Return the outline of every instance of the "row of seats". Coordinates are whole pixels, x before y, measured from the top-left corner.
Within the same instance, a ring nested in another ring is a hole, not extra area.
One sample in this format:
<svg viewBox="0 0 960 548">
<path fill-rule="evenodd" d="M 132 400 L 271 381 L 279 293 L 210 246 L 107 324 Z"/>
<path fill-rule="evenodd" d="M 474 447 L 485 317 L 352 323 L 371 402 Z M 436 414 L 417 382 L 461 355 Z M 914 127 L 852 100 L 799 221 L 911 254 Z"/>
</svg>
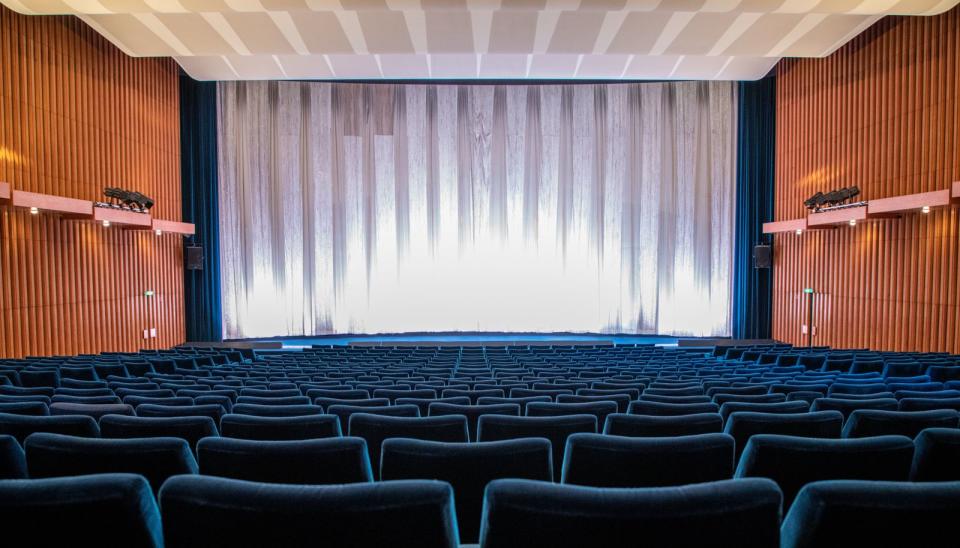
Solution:
<svg viewBox="0 0 960 548">
<path fill-rule="evenodd" d="M 781 491 L 774 482 L 759 477 L 674 487 L 610 489 L 565 485 L 526 479 L 498 479 L 485 488 L 479 539 L 480 547 L 567 547 L 621 545 L 792 548 L 835 546 L 956 546 L 944 525 L 952 522 L 960 505 L 960 482 L 914 483 L 844 480 L 813 482 L 802 489 L 793 505 L 781 521 Z M 331 486 L 278 485 L 202 476 L 174 476 L 166 481 L 155 498 L 145 479 L 134 474 L 106 474 L 53 479 L 0 481 L 0 528 L 27 531 L 36 545 L 82 545 L 140 547 L 317 546 L 381 547 L 386 545 L 453 548 L 460 544 L 452 486 L 441 481 L 405 480 Z"/>
<path fill-rule="evenodd" d="M 541 437 L 477 443 L 454 442 L 392 437 L 380 440 L 375 460 L 363 438 L 351 437 L 295 441 L 263 441 L 210 437 L 199 440 L 195 455 L 183 439 L 166 437 L 113 440 L 40 433 L 30 435 L 21 447 L 12 436 L 0 436 L 0 478 L 42 478 L 124 472 L 142 474 L 156 491 L 169 477 L 181 474 L 199 474 L 262 482 L 300 484 L 340 484 L 407 479 L 439 479 L 453 485 L 461 538 L 473 542 L 478 536 L 484 488 L 493 480 L 511 477 L 552 482 L 558 470 L 560 483 L 599 487 L 665 487 L 737 478 L 763 477 L 774 480 L 782 492 L 784 510 L 790 508 L 797 493 L 806 485 L 819 480 L 844 479 L 903 481 L 960 481 L 960 429 L 925 429 L 915 441 L 903 436 L 880 436 L 856 439 L 824 439 L 764 434 L 752 436 L 737 464 L 732 436 L 717 433 L 663 438 L 638 438 L 582 433 L 569 435 L 561 461 L 555 461 L 551 441 Z M 444 438 L 440 430 L 429 435 Z"/>
</svg>

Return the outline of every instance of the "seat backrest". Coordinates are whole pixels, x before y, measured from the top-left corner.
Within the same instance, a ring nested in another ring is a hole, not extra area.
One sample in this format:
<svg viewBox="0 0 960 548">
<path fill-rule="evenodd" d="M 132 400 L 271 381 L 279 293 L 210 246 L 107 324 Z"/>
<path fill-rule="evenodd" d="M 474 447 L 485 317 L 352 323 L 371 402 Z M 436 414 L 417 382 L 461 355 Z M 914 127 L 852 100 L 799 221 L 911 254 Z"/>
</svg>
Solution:
<svg viewBox="0 0 960 548">
<path fill-rule="evenodd" d="M 167 437 L 120 439 L 87 438 L 45 433 L 37 433 L 29 436 L 24 443 L 29 473 L 32 478 L 56 477 L 108 473 L 134 473 L 146 477 L 154 490 L 158 490 L 164 481 L 171 476 L 181 474 L 197 474 L 198 467 L 190 447 L 184 439 Z"/>
<path fill-rule="evenodd" d="M 244 415 L 227 414 L 220 420 L 220 429 L 222 437 L 256 440 L 297 440 L 336 437 L 341 435 L 342 429 L 338 417 L 331 415 L 315 415 L 291 417 L 263 417 Z"/>
<path fill-rule="evenodd" d="M 49 416 L 49 409 L 47 403 L 39 401 L 4 402 L 0 400 L 0 413 L 5 413 L 21 415 L 36 416 Z"/>
<path fill-rule="evenodd" d="M 844 416 L 836 411 L 829 411 L 787 414 L 747 412 L 742 411 L 732 413 L 725 422 L 724 432 L 733 436 L 736 441 L 737 461 L 742 453 L 751 436 L 758 434 L 777 434 L 818 438 L 840 438 Z"/>
<path fill-rule="evenodd" d="M 177 437 L 186 440 L 191 448 L 195 448 L 198 441 L 204 437 L 220 435 L 214 420 L 209 417 L 198 416 L 186 417 L 134 417 L 118 415 L 106 415 L 100 419 L 99 424 L 102 438 L 117 438 L 121 439 L 157 437 Z"/>
<path fill-rule="evenodd" d="M 910 481 L 960 481 L 960 430 L 953 428 L 931 428 L 922 431 L 914 440 L 915 452 L 910 477 Z"/>
<path fill-rule="evenodd" d="M 481 442 L 496 441 L 523 438 L 547 438 L 552 444 L 554 481 L 559 481 L 564 452 L 567 439 L 573 433 L 596 433 L 598 425 L 596 415 L 576 415 L 532 417 L 528 416 L 519 417 L 496 415 L 486 415 L 479 418 L 477 439 Z"/>
<path fill-rule="evenodd" d="M 960 410 L 960 397 L 952 398 L 929 398 L 925 397 L 919 398 L 912 398 L 904 398 L 899 401 L 899 410 L 904 411 L 919 411 L 924 410 L 947 409 Z"/>
<path fill-rule="evenodd" d="M 811 411 L 822 411 L 833 410 L 838 411 L 844 415 L 844 418 L 848 417 L 854 410 L 861 409 L 877 409 L 898 410 L 898 400 L 891 398 L 861 399 L 853 399 L 838 397 L 835 398 L 829 397 L 827 398 L 820 398 L 814 401 L 811 406 Z"/>
<path fill-rule="evenodd" d="M 477 437 L 477 428 L 480 417 L 486 415 L 501 415 L 520 416 L 520 404 L 465 405 L 436 402 L 429 405 L 428 410 L 428 416 L 462 415 L 466 417 L 468 422 L 469 440 L 476 441 Z"/>
<path fill-rule="evenodd" d="M 606 489 L 512 479 L 491 481 L 486 493 L 481 529 L 481 547 L 496 548 L 536 545 L 557 547 L 616 546 L 642 542 L 644 546 L 753 547 L 774 548 L 778 547 L 781 495 L 775 483 L 762 479 L 735 481 L 729 480 L 678 487 Z"/>
<path fill-rule="evenodd" d="M 0 528 L 10 535 L 16 531 L 25 536 L 21 540 L 35 546 L 114 546 L 163 547 L 160 513 L 149 484 L 142 476 L 130 474 L 101 474 L 64 478 L 21 480 L 0 482 Z"/>
<path fill-rule="evenodd" d="M 960 424 L 960 413 L 954 410 L 904 411 L 893 411 L 873 409 L 854 410 L 845 423 L 842 433 L 843 438 L 859 438 L 884 435 L 901 435 L 913 438 L 926 428 L 958 428 Z"/>
<path fill-rule="evenodd" d="M 0 480 L 15 479 L 24 479 L 28 478 L 25 454 L 19 442 L 13 436 L 7 435 L 0 435 Z"/>
<path fill-rule="evenodd" d="M 219 423 L 225 411 L 221 405 L 213 404 L 209 404 L 186 406 L 173 406 L 150 404 L 143 404 L 137 407 L 137 416 L 150 417 L 173 417 L 196 416 L 204 416 L 212 418 L 215 423 Z"/>
<path fill-rule="evenodd" d="M 13 435 L 21 444 L 30 435 L 36 432 L 44 432 L 57 433 L 76 436 L 99 437 L 100 431 L 96 420 L 89 416 L 77 415 L 55 416 L 29 416 L 0 413 L 0 434 Z"/>
<path fill-rule="evenodd" d="M 467 419 L 462 415 L 456 415 L 429 417 L 402 417 L 356 413 L 350 417 L 348 432 L 350 436 L 362 437 L 366 440 L 375 477 L 378 476 L 380 462 L 381 446 L 384 440 L 391 438 L 409 438 L 433 441 L 458 442 L 469 442 Z"/>
<path fill-rule="evenodd" d="M 734 468 L 734 439 L 726 434 L 712 433 L 674 437 L 629 437 L 595 434 L 574 434 L 568 438 L 562 468 L 561 482 L 565 483 L 598 487 L 659 487 L 732 479 Z"/>
<path fill-rule="evenodd" d="M 526 416 L 555 416 L 570 415 L 591 414 L 597 417 L 598 425 L 604 424 L 606 418 L 609 414 L 616 413 L 618 409 L 617 403 L 612 401 L 596 401 L 587 403 L 541 403 L 535 402 L 527 405 Z"/>
<path fill-rule="evenodd" d="M 75 403 L 59 402 L 49 404 L 50 414 L 55 416 L 70 415 L 83 415 L 98 419 L 103 416 L 109 414 L 134 415 L 135 413 L 132 406 L 124 404 L 95 404 Z"/>
<path fill-rule="evenodd" d="M 163 532 L 167 548 L 202 546 L 310 546 L 319 543 L 330 546 L 378 547 L 391 546 L 415 546 L 427 548 L 454 548 L 459 544 L 454 513 L 453 491 L 449 484 L 435 481 L 403 481 L 323 486 L 268 484 L 200 475 L 175 477 L 168 480 L 159 494 L 160 504 L 163 510 Z"/>
<path fill-rule="evenodd" d="M 628 412 L 629 414 L 644 415 L 667 416 L 673 416 L 706 413 L 719 413 L 719 406 L 715 403 L 664 403 L 649 401 L 640 400 L 631 402 Z"/>
<path fill-rule="evenodd" d="M 956 539 L 950 526 L 957 518 L 960 505 L 960 482 L 915 483 L 909 482 L 835 480 L 811 483 L 802 489 L 783 521 L 781 533 L 782 548 L 811 548 L 823 546 L 956 546 Z"/>
<path fill-rule="evenodd" d="M 461 541 L 471 543 L 478 541 L 484 490 L 490 481 L 501 478 L 521 478 L 548 481 L 552 481 L 552 453 L 549 441 L 542 437 L 502 441 L 475 443 L 449 443 L 407 439 L 389 439 L 384 441 L 382 448 L 381 475 L 382 480 L 411 479 L 436 479 L 448 482 L 453 486 Z"/>
<path fill-rule="evenodd" d="M 197 447 L 200 474 L 271 483 L 312 484 L 330 484 L 364 482 L 374 481 L 365 441 L 361 438 L 335 438 L 289 441 L 266 441 L 211 437 L 201 440 Z"/>
<path fill-rule="evenodd" d="M 804 401 L 785 401 L 777 403 L 762 403 L 738 402 L 731 401 L 722 404 L 719 412 L 722 419 L 726 420 L 732 412 L 744 411 L 773 413 L 804 413 L 809 411 L 809 404 Z"/>
<path fill-rule="evenodd" d="M 265 405 L 249 403 L 236 403 L 232 409 L 232 413 L 237 414 L 259 416 L 288 417 L 294 416 L 317 415 L 323 414 L 323 408 L 319 406 L 311 404 L 287 404 L 275 405 L 271 404 Z"/>
<path fill-rule="evenodd" d="M 637 415 L 621 414 L 609 414 L 602 433 L 610 435 L 641 437 L 662 437 L 681 436 L 722 432 L 723 424 L 721 416 L 716 413 L 706 413 L 687 415 L 669 416 Z"/>
<path fill-rule="evenodd" d="M 882 436 L 858 439 L 822 439 L 794 436 L 759 434 L 750 438 L 737 467 L 736 477 L 766 477 L 776 481 L 784 494 L 784 508 L 788 508 L 801 488 L 809 482 L 832 479 L 852 479 L 906 481 L 909 475 L 914 449 L 912 440 L 904 436 Z"/>
</svg>

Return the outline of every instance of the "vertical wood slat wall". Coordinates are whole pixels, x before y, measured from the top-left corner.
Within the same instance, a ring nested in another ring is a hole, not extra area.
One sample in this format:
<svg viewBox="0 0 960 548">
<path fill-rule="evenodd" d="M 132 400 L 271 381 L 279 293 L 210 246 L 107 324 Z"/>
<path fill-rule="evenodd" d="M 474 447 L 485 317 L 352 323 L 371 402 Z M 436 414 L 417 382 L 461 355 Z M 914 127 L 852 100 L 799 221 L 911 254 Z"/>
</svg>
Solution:
<svg viewBox="0 0 960 548">
<path fill-rule="evenodd" d="M 177 220 L 181 217 L 178 72 L 171 59 L 134 59 L 126 56 L 75 17 L 24 17 L 0 5 L 0 180 L 11 183 L 12 188 L 89 200 L 101 199 L 103 186 L 118 186 L 140 191 L 156 199 L 155 217 Z M 174 235 L 155 236 L 152 232 L 105 228 L 91 221 L 67 220 L 53 214 L 31 215 L 26 211 L 3 205 L 0 216 L 0 357 L 125 351 L 174 345 L 184 341 L 183 264 L 181 237 Z M 157 328 L 157 338 L 143 339 L 143 329 Z M 146 289 L 155 291 L 155 297 L 143 296 Z"/>
<path fill-rule="evenodd" d="M 951 182 L 960 180 L 960 7 L 934 17 L 887 17 L 825 59 L 784 60 L 778 65 L 775 218 L 781 220 L 804 216 L 803 200 L 816 192 L 858 184 L 865 200 L 950 188 Z M 960 210 L 955 207 L 830 230 L 775 235 L 773 337 L 794 344 L 806 344 L 800 328 L 807 320 L 802 292 L 805 287 L 815 288 L 818 301 L 813 344 L 847 348 L 960 352 Z"/>
</svg>

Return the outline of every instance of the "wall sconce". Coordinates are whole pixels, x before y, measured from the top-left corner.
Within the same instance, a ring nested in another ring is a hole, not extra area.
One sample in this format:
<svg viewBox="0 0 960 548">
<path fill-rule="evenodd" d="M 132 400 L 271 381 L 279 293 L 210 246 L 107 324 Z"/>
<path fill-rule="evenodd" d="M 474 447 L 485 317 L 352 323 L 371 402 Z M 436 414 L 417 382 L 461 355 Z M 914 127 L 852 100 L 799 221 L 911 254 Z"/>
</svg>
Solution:
<svg viewBox="0 0 960 548">
<path fill-rule="evenodd" d="M 849 225 L 852 227 L 854 227 L 858 224 L 857 223 L 856 219 L 850 219 L 849 221 Z"/>
<path fill-rule="evenodd" d="M 105 227 L 110 227 L 110 221 L 108 220 L 103 220 L 102 222 L 102 226 Z"/>
<path fill-rule="evenodd" d="M 930 212 L 930 206 L 924 206 L 920 209 L 922 213 L 927 214 Z"/>
<path fill-rule="evenodd" d="M 36 215 L 39 213 L 39 209 L 36 207 L 30 207 L 30 209 L 29 210 L 32 215 Z"/>
</svg>

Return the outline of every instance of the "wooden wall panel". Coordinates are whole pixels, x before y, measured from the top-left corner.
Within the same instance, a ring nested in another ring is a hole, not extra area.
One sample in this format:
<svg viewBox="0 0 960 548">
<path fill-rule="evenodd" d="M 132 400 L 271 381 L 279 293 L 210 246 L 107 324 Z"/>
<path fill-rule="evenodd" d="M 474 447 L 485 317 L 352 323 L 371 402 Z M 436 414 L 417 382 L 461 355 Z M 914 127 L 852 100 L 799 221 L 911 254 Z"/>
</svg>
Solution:
<svg viewBox="0 0 960 548">
<path fill-rule="evenodd" d="M 858 184 L 865 200 L 950 188 L 960 174 L 960 7 L 935 17 L 887 17 L 825 59 L 784 60 L 778 65 L 775 218 L 783 220 L 804 216 L 803 200 L 818 191 Z M 807 315 L 802 295 L 803 287 L 815 288 L 818 298 L 815 344 L 894 350 L 948 351 L 960 354 L 960 211 L 956 207 L 863 223 L 855 227 L 775 236 L 773 337 L 796 344 L 806 343 L 800 329 Z"/>
<path fill-rule="evenodd" d="M 156 199 L 155 216 L 175 220 L 181 217 L 180 186 L 178 71 L 171 59 L 135 59 L 126 56 L 75 17 L 25 17 L 0 6 L 0 179 L 17 189 L 89 200 L 101 199 L 103 186 L 118 186 L 138 190 Z M 184 340 L 182 243 L 179 236 L 101 227 L 91 221 L 66 220 L 52 214 L 34 215 L 5 205 L 0 210 L 0 356 L 89 353 L 176 345 Z M 157 338 L 143 340 L 143 329 L 157 328 Z M 143 296 L 146 289 L 155 291 L 154 298 Z"/>
</svg>

